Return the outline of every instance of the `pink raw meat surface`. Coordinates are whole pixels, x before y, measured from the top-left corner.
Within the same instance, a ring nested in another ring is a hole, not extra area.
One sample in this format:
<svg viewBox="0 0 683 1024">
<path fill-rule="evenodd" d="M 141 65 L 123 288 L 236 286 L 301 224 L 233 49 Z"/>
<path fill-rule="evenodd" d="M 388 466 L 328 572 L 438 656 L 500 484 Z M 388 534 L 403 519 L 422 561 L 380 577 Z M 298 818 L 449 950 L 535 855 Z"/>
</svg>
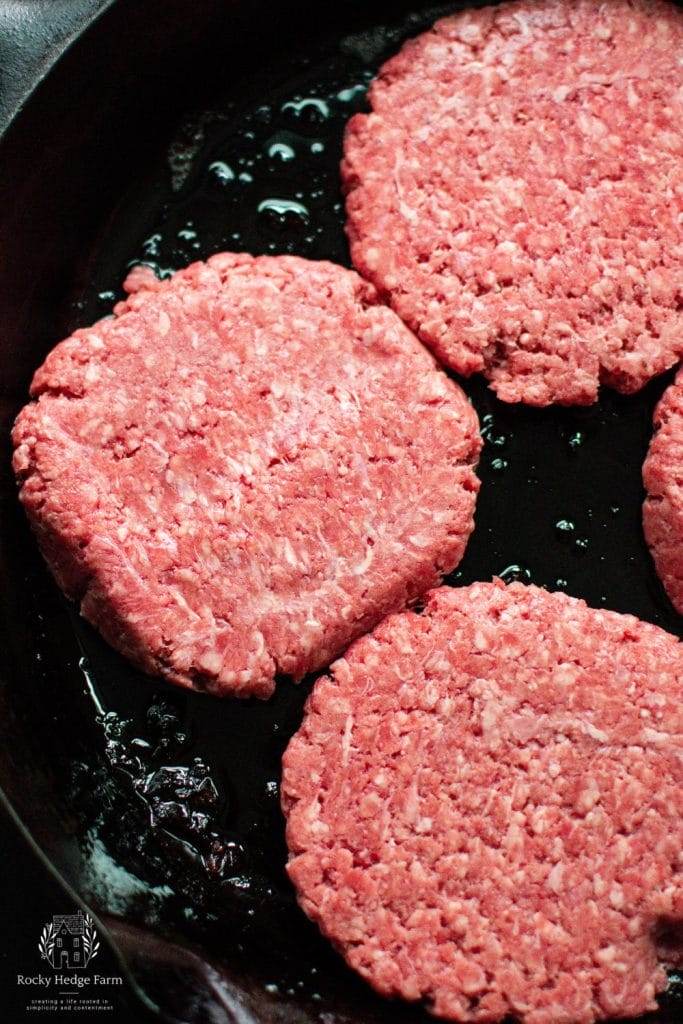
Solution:
<svg viewBox="0 0 683 1024">
<path fill-rule="evenodd" d="M 485 373 L 501 400 L 539 405 L 593 403 L 601 382 L 630 394 L 678 361 L 683 352 L 683 12 L 662 0 L 522 0 L 449 16 L 412 41 L 382 67 L 370 90 L 371 113 L 357 115 L 348 123 L 342 172 L 347 196 L 347 227 L 354 264 L 446 365 L 462 374 Z"/>
<path fill-rule="evenodd" d="M 457 1021 L 500 1021 L 509 1014 L 526 1024 L 588 1024 L 597 1019 L 637 1015 L 656 1008 L 655 995 L 666 986 L 665 964 L 675 965 L 675 950 L 658 941 L 659 932 L 683 924 L 683 647 L 676 638 L 633 617 L 594 608 L 565 595 L 499 581 L 431 592 L 424 612 L 391 615 L 372 634 L 361 639 L 314 686 L 301 727 L 285 753 L 282 792 L 290 854 L 288 869 L 302 907 L 351 964 L 382 995 L 424 1000 L 434 1015 Z"/>
<path fill-rule="evenodd" d="M 161 283 L 149 271 L 135 270 L 128 282 L 129 297 L 115 308 L 115 316 L 76 333 L 53 349 L 32 382 L 33 401 L 21 412 L 14 429 L 14 467 L 21 484 L 21 498 L 47 561 L 63 590 L 110 642 L 142 668 L 182 685 L 224 694 L 269 696 L 277 672 L 299 677 L 330 662 L 352 640 L 432 586 L 459 562 L 471 531 L 478 482 L 473 469 L 481 446 L 476 415 L 462 391 L 437 368 L 432 357 L 359 275 L 329 263 L 225 253 L 193 265 Z"/>
<path fill-rule="evenodd" d="M 643 510 L 643 522 L 646 539 L 652 553 L 659 576 L 676 610 L 683 615 L 683 371 L 679 371 L 676 381 L 666 390 L 655 412 L 655 431 L 643 469 L 643 477 L 647 495 Z"/>
</svg>

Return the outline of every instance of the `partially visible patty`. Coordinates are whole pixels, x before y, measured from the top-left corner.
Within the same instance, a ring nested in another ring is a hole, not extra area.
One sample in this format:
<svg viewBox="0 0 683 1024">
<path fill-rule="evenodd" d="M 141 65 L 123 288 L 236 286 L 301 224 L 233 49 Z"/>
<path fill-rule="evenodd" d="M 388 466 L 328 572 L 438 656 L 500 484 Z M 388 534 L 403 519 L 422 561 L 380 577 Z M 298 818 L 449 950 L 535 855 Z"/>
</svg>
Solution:
<svg viewBox="0 0 683 1024">
<path fill-rule="evenodd" d="M 498 1021 L 510 1014 L 527 1024 L 587 1024 L 596 1019 L 637 1015 L 656 1008 L 655 994 L 667 984 L 662 962 L 673 962 L 674 954 L 656 946 L 658 929 L 683 923 L 683 645 L 659 628 L 560 594 L 500 581 L 431 592 L 423 615 L 407 612 L 389 617 L 370 635 L 360 640 L 314 685 L 301 728 L 285 752 L 282 790 L 290 858 L 288 869 L 302 907 L 351 964 L 381 994 L 425 1001 L 434 1015 L 458 1021 Z"/>
<path fill-rule="evenodd" d="M 683 12 L 662 0 L 519 0 L 449 16 L 409 43 L 382 67 L 370 90 L 371 113 L 356 115 L 348 124 L 342 173 L 347 194 L 348 232 L 354 264 L 447 366 L 464 375 L 483 371 L 502 400 L 537 405 L 594 403 L 601 382 L 629 394 L 678 361 L 683 352 Z"/>
<path fill-rule="evenodd" d="M 471 531 L 478 483 L 473 468 L 480 446 L 476 415 L 462 391 L 445 377 L 412 334 L 357 274 L 329 263 L 225 253 L 194 264 L 162 283 L 148 271 L 136 270 L 128 281 L 129 297 L 115 308 L 115 317 L 78 332 L 55 348 L 33 378 L 32 401 L 21 413 L 14 428 L 15 464 L 24 504 L 44 554 L 61 587 L 110 643 L 143 668 L 179 684 L 225 694 L 269 696 L 277 672 L 299 677 L 326 664 L 352 640 L 429 587 L 459 562 Z"/>
<path fill-rule="evenodd" d="M 654 419 L 655 431 L 643 469 L 643 479 L 647 494 L 643 509 L 643 522 L 646 539 L 652 553 L 659 576 L 676 610 L 683 615 L 683 370 L 680 370 L 673 384 L 665 392 L 655 411 Z"/>
</svg>

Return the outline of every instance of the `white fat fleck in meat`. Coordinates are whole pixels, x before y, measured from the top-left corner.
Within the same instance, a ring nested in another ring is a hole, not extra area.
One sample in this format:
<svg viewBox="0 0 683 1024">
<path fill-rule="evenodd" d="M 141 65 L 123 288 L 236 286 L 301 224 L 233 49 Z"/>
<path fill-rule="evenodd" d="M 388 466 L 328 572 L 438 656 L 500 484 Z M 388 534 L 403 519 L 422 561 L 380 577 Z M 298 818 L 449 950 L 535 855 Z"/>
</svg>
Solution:
<svg viewBox="0 0 683 1024">
<path fill-rule="evenodd" d="M 364 558 L 352 568 L 353 574 L 357 576 L 364 574 L 370 566 L 373 560 L 374 554 L 372 546 L 368 545 L 366 551 Z"/>
<path fill-rule="evenodd" d="M 347 766 L 349 761 L 353 728 L 353 715 L 348 715 L 345 722 L 341 748 L 342 752 L 342 757 L 341 762 L 343 767 Z"/>
</svg>

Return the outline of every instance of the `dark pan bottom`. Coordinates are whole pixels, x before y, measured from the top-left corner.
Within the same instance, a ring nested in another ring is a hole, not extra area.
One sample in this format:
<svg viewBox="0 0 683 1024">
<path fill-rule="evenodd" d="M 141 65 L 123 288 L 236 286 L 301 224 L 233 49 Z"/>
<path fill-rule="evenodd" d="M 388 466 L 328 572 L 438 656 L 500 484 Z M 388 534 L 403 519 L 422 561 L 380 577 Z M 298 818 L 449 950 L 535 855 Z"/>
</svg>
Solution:
<svg viewBox="0 0 683 1024">
<path fill-rule="evenodd" d="M 311 680 L 296 687 L 285 679 L 269 703 L 220 701 L 172 689 L 139 674 L 108 648 L 55 592 L 17 509 L 12 522 L 17 620 L 25 622 L 34 656 L 34 692 L 14 695 L 19 713 L 35 714 L 35 746 L 55 752 L 55 771 L 64 796 L 65 815 L 80 856 L 78 888 L 103 911 L 195 943 L 255 984 L 268 1020 L 357 1024 L 430 1020 L 421 1008 L 392 1005 L 374 996 L 345 966 L 298 909 L 283 870 L 286 858 L 278 790 L 281 753 L 299 723 Z M 434 20 L 428 13 L 345 36 L 304 38 L 279 62 L 258 69 L 204 109 L 186 117 L 153 168 L 135 180 L 81 266 L 80 284 L 64 315 L 64 333 L 109 313 L 129 265 L 145 261 L 161 275 L 222 249 L 295 254 L 349 264 L 338 175 L 344 122 L 364 105 L 365 88 L 377 67 L 400 41 Z M 589 409 L 541 411 L 499 404 L 480 379 L 463 384 L 479 412 L 486 438 L 476 530 L 461 568 L 447 581 L 456 586 L 498 575 L 565 591 L 594 605 L 632 613 L 681 635 L 681 627 L 656 578 L 641 532 L 641 467 L 650 435 L 652 410 L 667 381 L 663 378 L 629 400 L 605 391 L 598 406 Z M 673 1024 L 683 1015 L 683 984 L 674 978 L 656 1020 Z"/>
</svg>

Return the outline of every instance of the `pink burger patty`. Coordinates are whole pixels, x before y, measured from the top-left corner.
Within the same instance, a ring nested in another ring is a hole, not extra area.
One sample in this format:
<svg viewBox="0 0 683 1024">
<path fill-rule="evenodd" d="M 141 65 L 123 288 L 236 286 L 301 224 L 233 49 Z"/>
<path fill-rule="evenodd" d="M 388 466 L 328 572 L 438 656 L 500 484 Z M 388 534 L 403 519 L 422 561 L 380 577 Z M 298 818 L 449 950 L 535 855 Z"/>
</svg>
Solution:
<svg viewBox="0 0 683 1024">
<path fill-rule="evenodd" d="M 140 268 L 127 280 L 128 298 L 116 306 L 115 317 L 78 331 L 52 351 L 32 381 L 33 402 L 23 409 L 14 427 L 15 465 L 23 502 L 46 559 L 60 585 L 108 641 L 144 669 L 180 684 L 222 694 L 269 696 L 277 672 L 299 677 L 326 664 L 356 637 L 430 587 L 459 562 L 472 528 L 478 482 L 473 470 L 480 446 L 476 414 L 460 389 L 446 378 L 416 339 L 357 274 L 329 263 L 224 253 L 194 264 L 163 282 Z"/>
<path fill-rule="evenodd" d="M 370 90 L 371 114 L 356 115 L 348 124 L 342 173 L 347 194 L 348 231 L 354 263 L 443 362 L 463 375 L 483 371 L 502 400 L 536 405 L 594 403 L 600 381 L 629 394 L 678 361 L 683 351 L 683 12 L 662 0 L 522 0 L 451 15 L 411 42 L 383 66 Z"/>
<path fill-rule="evenodd" d="M 288 870 L 303 908 L 352 965 L 383 995 L 425 1000 L 434 1015 L 458 1021 L 499 1021 L 509 1013 L 526 1024 L 588 1024 L 595 1019 L 636 1015 L 652 1009 L 675 954 L 656 943 L 660 930 L 683 922 L 683 645 L 674 637 L 631 616 L 590 608 L 582 601 L 515 583 L 506 587 L 499 581 L 430 592 L 425 612 L 394 614 L 352 647 L 313 688 L 301 728 L 285 752 L 282 790 L 290 858 Z"/>
<path fill-rule="evenodd" d="M 666 391 L 655 411 L 654 421 L 655 431 L 643 469 L 643 477 L 647 495 L 643 510 L 643 522 L 646 539 L 652 553 L 659 576 L 676 610 L 683 615 L 683 370 L 680 370 L 675 381 Z"/>
</svg>

